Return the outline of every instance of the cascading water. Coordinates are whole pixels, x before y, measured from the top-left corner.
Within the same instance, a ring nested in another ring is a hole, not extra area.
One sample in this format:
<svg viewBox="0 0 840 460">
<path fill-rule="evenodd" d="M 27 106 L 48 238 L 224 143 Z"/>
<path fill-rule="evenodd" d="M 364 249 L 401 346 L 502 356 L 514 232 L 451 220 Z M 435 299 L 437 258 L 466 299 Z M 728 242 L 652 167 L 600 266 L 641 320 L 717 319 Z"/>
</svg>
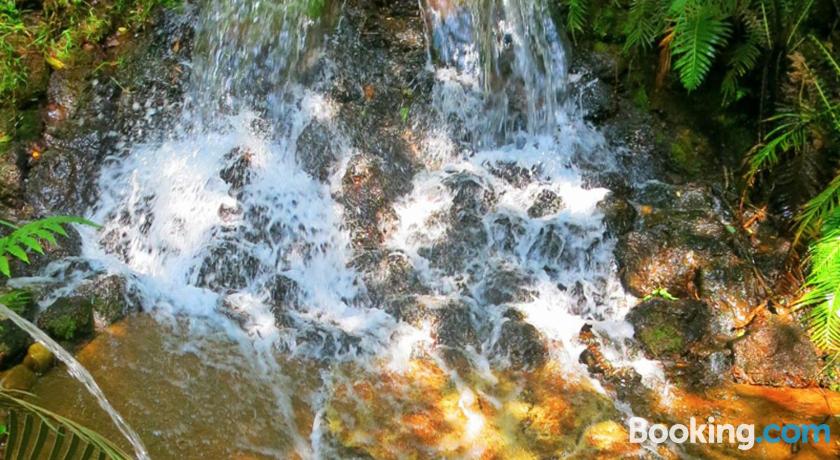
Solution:
<svg viewBox="0 0 840 460">
<path fill-rule="evenodd" d="M 543 1 L 452 2 L 433 0 L 421 7 L 428 35 L 431 113 L 424 114 L 411 192 L 393 202 L 394 219 L 379 222 L 384 237 L 379 248 L 354 247 L 341 196 L 347 193 L 348 162 L 359 153 L 334 97 L 298 80 L 297 66 L 312 49 L 317 23 L 308 7 L 319 2 L 210 1 L 201 12 L 182 124 L 170 129 L 164 141 L 131 145 L 128 155 L 114 158 L 101 169 L 98 201 L 87 217 L 104 225 L 100 231 L 82 229 L 84 257 L 99 269 L 124 275 L 159 322 L 189 331 L 172 339 L 181 353 L 199 355 L 212 367 L 247 377 L 272 393 L 271 417 L 281 419 L 282 445 L 268 447 L 237 440 L 230 445 L 272 456 L 337 457 L 376 446 L 386 452 L 399 444 L 422 455 L 478 457 L 490 449 L 490 438 L 502 444 L 523 398 L 529 369 L 543 366 L 560 371 L 539 379 L 551 388 L 559 374 L 596 394 L 577 358 L 583 348 L 575 337 L 587 322 L 620 344 L 631 333 L 622 321 L 627 299 L 614 272 L 612 249 L 598 206 L 609 190 L 587 187 L 576 163 L 582 157 L 604 169 L 612 167 L 601 135 L 585 123 L 575 103 L 566 97 L 568 78 L 565 48 Z M 404 261 L 420 281 L 406 296 L 421 318 L 412 322 L 392 314 L 389 296 L 373 296 L 358 262 L 364 251 Z M 314 124 L 327 128 L 336 155 L 327 175 L 319 178 L 304 169 L 299 150 L 304 131 Z M 310 389 L 294 383 L 296 359 L 313 364 Z M 424 409 L 444 419 L 430 434 L 413 428 Z M 392 445 L 365 430 L 411 430 Z M 301 416 L 292 387 L 304 390 L 311 419 Z M 208 350 L 228 348 L 232 342 L 239 350 L 226 362 Z M 395 425 L 375 426 L 383 411 Z M 380 395 L 386 400 L 384 409 L 371 403 Z M 366 409 L 351 415 L 361 401 Z M 376 391 L 361 384 L 373 380 Z"/>
</svg>

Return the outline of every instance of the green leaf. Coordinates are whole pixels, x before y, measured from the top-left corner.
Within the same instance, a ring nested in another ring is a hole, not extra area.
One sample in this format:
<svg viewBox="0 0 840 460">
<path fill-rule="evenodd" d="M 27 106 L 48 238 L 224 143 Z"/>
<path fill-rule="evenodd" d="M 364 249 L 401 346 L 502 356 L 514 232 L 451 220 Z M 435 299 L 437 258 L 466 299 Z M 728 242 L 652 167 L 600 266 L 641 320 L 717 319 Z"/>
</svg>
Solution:
<svg viewBox="0 0 840 460">
<path fill-rule="evenodd" d="M 38 253 L 43 255 L 44 251 L 42 247 L 37 240 L 28 236 L 24 236 L 20 238 L 21 243 L 22 243 L 30 249 Z"/>
<path fill-rule="evenodd" d="M 0 273 L 1 273 L 7 277 L 11 276 L 9 261 L 7 257 L 3 255 L 0 255 Z"/>
<path fill-rule="evenodd" d="M 676 58 L 674 69 L 678 72 L 683 86 L 690 91 L 697 89 L 706 77 L 716 57 L 717 49 L 725 43 L 730 33 L 730 26 L 725 20 L 718 18 L 716 13 L 709 7 L 701 6 L 693 8 L 686 8 L 676 21 L 674 32 L 674 38 L 671 44 L 672 55 Z"/>
<path fill-rule="evenodd" d="M 26 263 L 29 263 L 29 259 L 25 251 L 17 245 L 12 244 L 6 247 L 6 251 L 20 260 Z"/>
</svg>

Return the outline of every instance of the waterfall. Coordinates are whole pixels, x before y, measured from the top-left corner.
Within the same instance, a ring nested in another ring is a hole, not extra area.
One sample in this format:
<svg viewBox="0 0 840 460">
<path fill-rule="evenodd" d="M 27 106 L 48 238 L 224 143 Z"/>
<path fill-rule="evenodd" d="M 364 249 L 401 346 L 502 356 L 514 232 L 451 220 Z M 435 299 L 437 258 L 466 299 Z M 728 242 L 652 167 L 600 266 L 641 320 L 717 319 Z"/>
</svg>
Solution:
<svg viewBox="0 0 840 460">
<path fill-rule="evenodd" d="M 583 112 L 572 96 L 567 50 L 544 0 L 429 0 L 420 4 L 429 59 L 426 69 L 428 103 L 416 120 L 380 122 L 384 132 L 413 131 L 409 191 L 382 205 L 373 229 L 383 236 L 370 246 L 354 245 L 350 204 L 342 200 L 349 188 L 366 186 L 350 166 L 387 161 L 389 152 L 370 155 L 358 140 L 378 133 L 359 132 L 353 118 L 387 119 L 381 109 L 328 89 L 337 84 L 335 62 L 316 44 L 323 34 L 338 42 L 350 35 L 326 28 L 312 11 L 321 1 L 209 0 L 200 13 L 181 122 L 159 140 L 135 143 L 103 165 L 98 180 L 99 200 L 85 216 L 103 225 L 100 230 L 81 229 L 84 257 L 108 271 L 126 275 L 147 310 L 164 325 L 187 321 L 196 333 L 188 340 L 202 344 L 211 329 L 238 346 L 254 374 L 246 376 L 273 388 L 276 408 L 295 452 L 303 457 L 338 457 L 329 421 L 331 398 L 362 376 L 386 372 L 409 376 L 412 360 L 425 359 L 437 367 L 460 396 L 452 408 L 468 421 L 459 448 L 480 457 L 482 433 L 493 425 L 477 407 L 487 396 L 501 372 L 554 363 L 574 378 L 588 383 L 588 373 L 577 361 L 584 346 L 576 338 L 585 323 L 620 344 L 629 334 L 623 319 L 629 300 L 618 280 L 613 255 L 614 240 L 607 234 L 599 204 L 610 191 L 590 184 L 585 168 L 618 171 L 602 134 L 584 121 Z M 282 386 L 292 358 L 318 363 L 319 388 L 311 388 L 312 427 L 301 427 L 292 407 L 293 394 Z M 321 174 L 308 167 L 302 151 L 314 126 L 329 139 L 329 148 L 316 152 L 325 165 Z M 373 288 L 377 268 L 398 259 L 404 278 Z M 327 68 L 315 84 L 301 77 L 309 55 Z M 365 81 L 352 81 L 362 101 L 377 98 Z M 404 301 L 419 320 L 396 314 Z M 365 69 L 365 79 L 394 69 Z M 353 52 L 368 51 L 359 42 Z M 641 370 L 649 363 L 630 362 Z"/>
</svg>

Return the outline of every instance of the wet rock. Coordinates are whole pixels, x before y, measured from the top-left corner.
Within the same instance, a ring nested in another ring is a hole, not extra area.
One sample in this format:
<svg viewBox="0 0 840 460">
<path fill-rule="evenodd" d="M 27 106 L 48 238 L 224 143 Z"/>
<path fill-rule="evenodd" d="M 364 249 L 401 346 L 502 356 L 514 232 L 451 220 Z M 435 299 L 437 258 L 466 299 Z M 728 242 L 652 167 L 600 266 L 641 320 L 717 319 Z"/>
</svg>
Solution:
<svg viewBox="0 0 840 460">
<path fill-rule="evenodd" d="M 651 357 L 660 359 L 667 358 L 675 359 L 688 354 L 692 351 L 692 347 L 700 340 L 707 339 L 711 331 L 710 325 L 711 315 L 707 306 L 701 302 L 690 300 L 683 300 L 671 301 L 658 298 L 654 298 L 637 305 L 628 315 L 628 321 L 634 326 L 636 338 Z"/>
<path fill-rule="evenodd" d="M 622 198 L 611 192 L 603 200 L 598 203 L 597 207 L 604 215 L 604 222 L 607 229 L 607 233 L 611 236 L 617 236 L 625 234 L 632 228 L 637 214 L 635 209 L 626 199 Z"/>
<path fill-rule="evenodd" d="M 21 203 L 23 187 L 23 172 L 19 164 L 17 156 L 12 148 L 7 152 L 0 151 L 0 206 L 18 207 Z M 4 133 L 1 128 L 0 133 Z M 4 115 L 0 112 L 0 116 Z"/>
<path fill-rule="evenodd" d="M 45 346 L 39 342 L 31 344 L 24 359 L 23 364 L 36 373 L 42 373 L 50 369 L 54 362 L 54 357 L 52 352 Z"/>
<path fill-rule="evenodd" d="M 509 269 L 503 268 L 494 271 L 487 275 L 480 291 L 481 298 L 485 303 L 493 305 L 501 305 L 509 303 L 521 303 L 533 300 L 536 296 L 536 292 L 527 287 L 531 282 L 530 278 L 514 269 Z"/>
<path fill-rule="evenodd" d="M 234 195 L 241 191 L 246 184 L 250 183 L 252 175 L 250 168 L 252 157 L 252 153 L 237 147 L 227 154 L 225 158 L 230 164 L 220 171 L 219 175 L 222 180 L 229 185 Z"/>
<path fill-rule="evenodd" d="M 534 180 L 537 172 L 534 170 L 522 167 L 513 162 L 496 162 L 488 166 L 489 171 L 495 176 L 505 180 L 505 181 L 514 186 L 520 188 L 526 186 Z"/>
<path fill-rule="evenodd" d="M 744 337 L 736 341 L 733 345 L 735 360 L 733 373 L 738 381 L 761 385 L 797 387 L 806 387 L 816 384 L 820 370 L 820 362 L 813 345 L 800 323 L 794 318 L 778 315 L 760 316 L 750 325 Z"/>
<path fill-rule="evenodd" d="M 261 262 L 253 256 L 238 249 L 236 242 L 227 241 L 211 249 L 199 270 L 198 281 L 199 286 L 206 287 L 219 292 L 236 290 L 244 288 L 257 274 L 261 268 Z"/>
<path fill-rule="evenodd" d="M 90 300 L 93 305 L 95 321 L 97 325 L 102 326 L 110 325 L 131 313 L 140 311 L 141 306 L 136 294 L 130 290 L 125 278 L 116 274 L 99 276 L 80 285 L 76 291 L 76 295 Z"/>
<path fill-rule="evenodd" d="M 726 378 L 730 362 L 726 338 L 721 332 L 721 327 L 716 322 L 713 312 L 705 303 L 692 300 L 677 300 L 673 301 L 659 298 L 653 298 L 638 305 L 629 313 L 627 319 L 634 327 L 635 331 L 634 335 L 648 356 L 660 360 L 670 375 L 679 379 L 691 387 L 700 388 L 711 386 L 719 383 Z"/>
<path fill-rule="evenodd" d="M 36 322 L 38 326 L 54 339 L 67 342 L 76 342 L 91 337 L 94 331 L 93 305 L 90 300 L 82 297 L 64 297 L 57 300 L 43 311 Z"/>
<path fill-rule="evenodd" d="M 507 252 L 513 251 L 517 246 L 519 241 L 526 233 L 526 222 L 521 218 L 516 216 L 508 215 L 495 218 L 490 226 L 491 237 L 494 244 L 497 248 Z"/>
<path fill-rule="evenodd" d="M 562 198 L 554 192 L 550 190 L 542 190 L 537 196 L 533 204 L 528 208 L 527 213 L 530 218 L 538 218 L 557 213 L 565 208 L 565 204 Z"/>
<path fill-rule="evenodd" d="M 30 336 L 16 325 L 10 319 L 3 319 L 0 323 L 0 367 L 5 368 L 17 362 L 24 353 L 31 342 Z M 23 317 L 31 321 L 33 318 L 37 308 L 35 302 L 30 298 L 16 308 L 10 307 Z"/>
<path fill-rule="evenodd" d="M 637 451 L 639 446 L 634 445 L 629 442 L 629 436 L 627 430 L 619 423 L 612 420 L 607 420 L 590 426 L 586 429 L 583 435 L 583 439 L 587 447 L 594 449 L 599 455 L 610 455 L 619 456 L 628 455 Z"/>
<path fill-rule="evenodd" d="M 510 316 L 502 325 L 499 337 L 494 347 L 493 355 L 507 359 L 511 368 L 518 370 L 539 368 L 548 361 L 548 350 L 544 338 L 534 326 L 515 315 Z"/>
<path fill-rule="evenodd" d="M 22 364 L 18 364 L 10 369 L 5 373 L 0 381 L 0 386 L 5 389 L 10 390 L 28 391 L 36 382 L 37 378 L 34 372 L 26 366 Z"/>
<path fill-rule="evenodd" d="M 331 133 L 328 127 L 323 124 L 316 121 L 308 125 L 299 136 L 297 140 L 296 158 L 301 167 L 313 177 L 321 181 L 327 181 L 330 172 L 330 168 L 336 159 L 332 144 L 333 133 Z"/>
<path fill-rule="evenodd" d="M 458 172 L 444 179 L 444 183 L 453 195 L 452 204 L 447 217 L 449 221 L 445 237 L 431 246 L 421 248 L 418 253 L 430 261 L 433 266 L 449 273 L 463 272 L 470 261 L 475 261 L 487 244 L 489 236 L 482 217 L 493 208 L 497 199 L 491 188 L 480 177 L 468 172 Z"/>
<path fill-rule="evenodd" d="M 671 186 L 659 183 L 653 183 L 640 190 L 635 197 L 639 214 L 633 229 L 619 238 L 615 253 L 624 285 L 634 296 L 643 297 L 662 287 L 676 297 L 699 297 L 713 308 L 715 315 L 728 320 L 731 330 L 745 323 L 751 316 L 753 310 L 762 304 L 766 297 L 765 286 L 774 284 L 770 276 L 781 276 L 785 258 L 777 251 L 775 257 L 764 257 L 759 267 L 752 260 L 752 253 L 757 253 L 762 244 L 758 241 L 751 243 L 742 238 L 735 227 L 728 223 L 734 221 L 722 203 L 705 187 L 697 185 Z"/>
<path fill-rule="evenodd" d="M 468 304 L 453 301 L 442 306 L 435 312 L 434 335 L 435 343 L 440 349 L 447 363 L 463 373 L 470 369 L 470 362 L 465 351 L 468 347 L 477 351 L 480 347 L 477 330 L 475 330 L 473 317 Z"/>
<path fill-rule="evenodd" d="M 616 114 L 619 108 L 617 100 L 613 93 L 612 87 L 600 80 L 594 80 L 584 84 L 580 90 L 580 102 L 585 112 L 584 119 L 594 123 L 600 123 Z"/>
<path fill-rule="evenodd" d="M 294 302 L 298 296 L 299 290 L 297 282 L 287 276 L 280 274 L 274 275 L 274 281 L 269 287 L 269 294 L 271 303 L 276 306 L 286 306 Z"/>
<path fill-rule="evenodd" d="M 84 68 L 76 68 L 56 71 L 52 72 L 47 90 L 47 96 L 49 103 L 47 118 L 47 124 L 48 128 L 55 128 L 68 117 L 73 115 L 78 107 L 83 91 L 87 88 L 86 71 Z M 55 116 L 51 116 L 50 112 L 54 112 Z"/>
</svg>

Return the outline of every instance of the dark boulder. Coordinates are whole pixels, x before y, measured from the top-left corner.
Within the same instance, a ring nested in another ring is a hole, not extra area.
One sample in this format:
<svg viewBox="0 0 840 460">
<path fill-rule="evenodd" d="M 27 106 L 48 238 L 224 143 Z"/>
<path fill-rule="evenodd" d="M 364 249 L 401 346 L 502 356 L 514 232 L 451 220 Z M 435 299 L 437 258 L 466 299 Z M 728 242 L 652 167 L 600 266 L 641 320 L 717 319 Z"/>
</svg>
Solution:
<svg viewBox="0 0 840 460">
<path fill-rule="evenodd" d="M 734 330 L 747 322 L 752 316 L 754 310 L 765 302 L 767 297 L 766 287 L 773 284 L 772 278 L 781 274 L 785 255 L 781 252 L 765 248 L 766 244 L 759 237 L 748 240 L 731 224 L 734 220 L 723 203 L 707 187 L 696 185 L 672 186 L 656 182 L 640 190 L 635 197 L 638 214 L 633 229 L 619 238 L 615 253 L 624 285 L 634 296 L 643 297 L 659 289 L 665 289 L 674 296 L 682 298 L 699 298 L 711 306 L 716 316 L 728 322 L 730 330 Z M 757 266 L 753 260 L 761 260 L 762 264 Z"/>
<path fill-rule="evenodd" d="M 6 368 L 18 362 L 21 357 L 26 353 L 27 348 L 32 341 L 29 335 L 8 319 L 3 319 L 0 323 L 0 368 Z M 35 314 L 37 307 L 31 295 L 25 292 L 17 291 L 21 295 L 23 295 L 22 302 L 18 305 L 8 305 L 11 309 L 15 310 L 18 314 L 31 321 Z M 14 292 L 7 289 L 1 289 L 0 293 L 7 294 Z"/>
<path fill-rule="evenodd" d="M 529 217 L 534 218 L 544 217 L 544 216 L 557 213 L 565 208 L 565 204 L 562 198 L 552 191 L 547 189 L 540 191 L 533 204 L 528 208 L 527 213 Z"/>
<path fill-rule="evenodd" d="M 773 386 L 806 387 L 815 385 L 818 379 L 821 365 L 813 344 L 798 320 L 782 315 L 759 316 L 750 324 L 745 335 L 733 344 L 734 366 L 733 370 L 736 380 L 747 383 Z"/>
<path fill-rule="evenodd" d="M 123 276 L 115 274 L 108 274 L 99 276 L 84 282 L 76 289 L 75 294 L 91 301 L 93 305 L 95 322 L 100 327 L 112 324 L 132 313 L 140 311 L 141 305 L 137 293 L 132 290 Z"/>
<path fill-rule="evenodd" d="M 74 343 L 91 337 L 94 332 L 94 305 L 89 299 L 82 297 L 61 297 L 44 310 L 38 318 L 37 325 L 54 339 L 65 342 Z"/>
<path fill-rule="evenodd" d="M 730 359 L 725 336 L 720 333 L 721 329 L 718 325 L 712 311 L 705 303 L 692 300 L 677 300 L 673 301 L 660 298 L 652 298 L 636 306 L 628 315 L 627 319 L 635 328 L 634 334 L 648 357 L 660 360 L 668 373 L 691 387 L 705 387 L 717 384 L 726 378 Z"/>
<path fill-rule="evenodd" d="M 532 325 L 524 320 L 520 314 L 513 309 L 506 313 L 506 320 L 502 323 L 499 336 L 493 348 L 493 356 L 505 358 L 512 369 L 518 370 L 539 368 L 548 361 L 548 349 L 542 334 Z"/>
</svg>

